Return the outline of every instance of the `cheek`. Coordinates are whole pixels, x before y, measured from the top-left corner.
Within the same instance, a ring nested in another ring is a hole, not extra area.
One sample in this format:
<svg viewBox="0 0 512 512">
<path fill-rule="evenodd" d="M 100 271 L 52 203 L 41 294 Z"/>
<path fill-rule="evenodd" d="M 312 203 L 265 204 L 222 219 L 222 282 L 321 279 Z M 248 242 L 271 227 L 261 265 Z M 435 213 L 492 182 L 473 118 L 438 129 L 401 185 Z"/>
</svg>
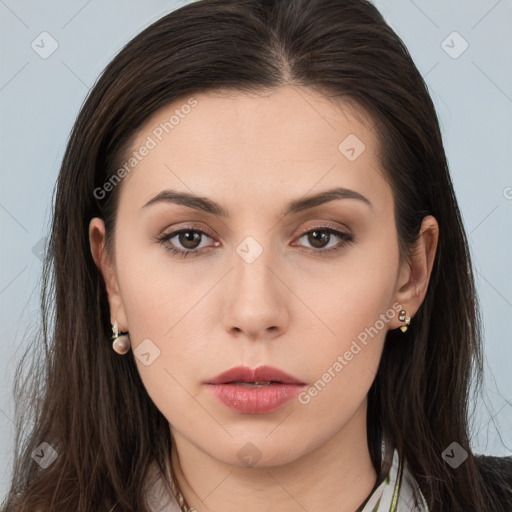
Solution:
<svg viewBox="0 0 512 512">
<path fill-rule="evenodd" d="M 116 232 L 116 264 L 119 281 L 119 286 L 122 299 L 130 325 L 130 331 L 136 333 L 138 337 L 154 337 L 158 338 L 172 327 L 174 311 L 179 310 L 185 292 L 180 285 L 179 268 L 172 264 L 171 258 L 157 242 L 151 239 L 150 235 L 142 230 L 140 224 L 134 218 L 132 222 L 119 222 Z"/>
<path fill-rule="evenodd" d="M 142 274 L 139 266 L 127 275 L 122 292 L 128 299 L 125 306 L 130 326 L 130 336 L 132 343 L 131 355 L 134 359 L 141 379 L 151 400 L 171 423 L 186 410 L 189 422 L 196 418 L 204 418 L 204 410 L 194 398 L 201 387 L 195 376 L 200 376 L 209 363 L 205 358 L 204 344 L 208 342 L 207 331 L 192 304 L 198 300 L 189 293 L 189 300 L 184 300 L 180 291 L 167 286 L 162 291 L 162 279 L 154 279 L 147 274 L 143 280 L 133 277 Z M 151 355 L 145 357 L 146 352 Z"/>
<path fill-rule="evenodd" d="M 308 337 L 315 340 L 315 344 L 303 345 L 305 359 L 308 370 L 308 386 L 299 398 L 300 405 L 298 412 L 304 422 L 309 422 L 311 427 L 328 436 L 346 424 L 361 406 L 375 378 L 383 349 L 389 321 L 398 312 L 388 306 L 392 298 L 390 280 L 384 277 L 355 273 L 341 283 L 331 283 L 337 292 L 331 291 L 328 296 L 324 296 L 325 308 L 321 310 L 321 304 L 317 304 L 317 311 L 322 311 L 322 319 L 330 328 L 316 328 L 317 337 L 312 330 Z"/>
<path fill-rule="evenodd" d="M 398 262 L 398 249 L 394 233 L 382 230 L 368 237 L 360 245 L 356 246 L 338 263 L 329 267 L 328 274 L 322 276 L 316 275 L 314 290 L 303 288 L 299 293 L 307 298 L 309 308 L 316 313 L 315 325 L 302 340 L 314 339 L 316 343 L 303 345 L 310 370 L 310 382 L 318 382 L 310 397 L 304 399 L 314 401 L 322 414 L 329 414 L 329 408 L 339 410 L 337 404 L 344 407 L 358 405 L 365 396 L 375 377 L 379 363 L 389 322 L 397 314 L 397 310 L 390 307 L 395 291 Z"/>
<path fill-rule="evenodd" d="M 330 354 L 329 346 L 336 351 L 342 350 L 362 332 L 378 323 L 378 327 L 382 329 L 380 316 L 388 311 L 396 290 L 396 280 L 399 262 L 398 246 L 395 233 L 383 228 L 367 232 L 362 240 L 350 247 L 337 258 L 325 265 L 316 264 L 316 268 L 307 278 L 296 282 L 296 288 L 301 297 L 306 297 L 307 306 L 314 312 L 318 318 L 315 323 L 322 332 L 324 341 L 323 348 Z"/>
</svg>

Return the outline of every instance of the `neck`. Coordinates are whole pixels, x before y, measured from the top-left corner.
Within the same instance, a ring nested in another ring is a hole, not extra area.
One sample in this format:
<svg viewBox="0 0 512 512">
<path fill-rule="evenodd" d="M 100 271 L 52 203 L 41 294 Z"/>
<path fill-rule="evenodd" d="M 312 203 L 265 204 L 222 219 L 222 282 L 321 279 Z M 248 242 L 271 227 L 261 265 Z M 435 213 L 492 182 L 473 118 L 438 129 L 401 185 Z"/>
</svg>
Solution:
<svg viewBox="0 0 512 512">
<path fill-rule="evenodd" d="M 228 464 L 212 457 L 196 446 L 190 443 L 179 433 L 172 430 L 173 446 L 171 460 L 178 486 L 188 505 L 200 512 L 227 512 L 234 511 L 258 512 L 271 506 L 274 512 L 295 512 L 299 511 L 318 512 L 328 510 L 340 512 L 354 512 L 368 496 L 376 483 L 377 474 L 372 464 L 368 448 L 366 428 L 366 404 L 363 406 L 343 428 L 315 449 L 303 454 L 291 462 L 281 465 L 269 465 L 265 467 L 244 467 Z"/>
</svg>

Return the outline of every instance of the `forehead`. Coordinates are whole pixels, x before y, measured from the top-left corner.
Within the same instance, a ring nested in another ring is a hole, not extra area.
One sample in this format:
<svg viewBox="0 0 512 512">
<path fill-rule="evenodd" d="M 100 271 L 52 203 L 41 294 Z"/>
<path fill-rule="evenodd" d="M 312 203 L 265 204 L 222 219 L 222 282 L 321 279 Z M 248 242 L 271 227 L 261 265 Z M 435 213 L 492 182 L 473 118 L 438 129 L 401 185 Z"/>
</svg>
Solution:
<svg viewBox="0 0 512 512">
<path fill-rule="evenodd" d="M 250 93 L 237 91 L 219 90 L 204 92 L 182 97 L 161 108 L 147 119 L 139 130 L 138 137 L 134 145 L 143 141 L 144 137 L 150 133 L 160 143 L 172 133 L 174 139 L 179 138 L 181 143 L 192 134 L 202 138 L 205 144 L 212 140 L 227 139 L 235 139 L 246 144 L 248 150 L 255 145 L 275 147 L 275 142 L 286 141 L 288 146 L 295 141 L 297 146 L 306 138 L 315 142 L 324 141 L 317 150 L 329 149 L 347 129 L 351 129 L 368 139 L 373 129 L 373 120 L 362 108 L 349 99 L 329 98 L 311 88 L 291 86 L 284 86 L 279 88 Z M 282 145 L 280 151 L 287 150 Z M 305 150 L 310 148 L 307 144 Z"/>
<path fill-rule="evenodd" d="M 124 180 L 123 188 L 127 187 L 133 199 L 140 203 L 167 185 L 211 195 L 212 191 L 227 190 L 234 192 L 242 185 L 262 191 L 268 187 L 268 192 L 284 191 L 283 187 L 304 194 L 322 180 L 321 185 L 340 185 L 363 189 L 374 186 L 377 180 L 382 186 L 383 175 L 377 156 L 377 141 L 371 117 L 362 109 L 351 103 L 337 99 L 330 99 L 310 88 L 287 86 L 255 93 L 215 91 L 184 96 L 163 107 L 147 119 L 139 130 L 126 158 L 134 152 L 138 154 L 135 164 Z M 141 151 L 146 145 L 150 150 Z"/>
</svg>

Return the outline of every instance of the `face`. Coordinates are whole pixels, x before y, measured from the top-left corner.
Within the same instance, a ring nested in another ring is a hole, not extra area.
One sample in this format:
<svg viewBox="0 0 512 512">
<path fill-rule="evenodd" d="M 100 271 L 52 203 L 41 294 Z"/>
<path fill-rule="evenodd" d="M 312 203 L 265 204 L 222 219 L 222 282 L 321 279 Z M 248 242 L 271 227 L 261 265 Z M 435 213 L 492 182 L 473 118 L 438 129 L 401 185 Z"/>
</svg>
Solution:
<svg viewBox="0 0 512 512">
<path fill-rule="evenodd" d="M 376 374 L 387 330 L 404 324 L 398 320 L 398 310 L 405 306 L 400 288 L 410 275 L 400 264 L 392 194 L 377 156 L 377 140 L 369 117 L 348 104 L 332 102 L 311 89 L 284 87 L 260 94 L 203 93 L 172 103 L 146 121 L 126 158 L 128 171 L 121 182 L 109 291 L 112 320 L 117 319 L 121 330 L 129 330 L 133 353 L 123 357 L 134 357 L 149 396 L 169 421 L 172 435 L 225 463 L 244 465 L 240 454 L 251 442 L 262 464 L 284 464 L 314 450 L 336 435 L 350 430 L 350 424 L 364 425 L 367 394 Z M 227 406 L 206 383 L 232 367 L 256 368 L 265 364 L 279 369 L 301 381 L 280 403 L 269 390 L 271 409 L 249 412 Z M 206 211 L 157 196 L 165 190 L 198 196 L 219 207 Z M 304 202 L 309 198 L 330 189 L 346 189 L 328 200 Z M 297 200 L 299 207 L 289 208 Z"/>
</svg>

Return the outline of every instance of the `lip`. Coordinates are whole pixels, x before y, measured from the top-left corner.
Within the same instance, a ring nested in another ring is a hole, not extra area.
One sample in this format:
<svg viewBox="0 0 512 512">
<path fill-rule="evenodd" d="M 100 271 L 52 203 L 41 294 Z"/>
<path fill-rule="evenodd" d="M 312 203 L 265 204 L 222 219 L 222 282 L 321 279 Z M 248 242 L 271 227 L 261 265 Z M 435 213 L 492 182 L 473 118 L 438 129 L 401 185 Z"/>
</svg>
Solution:
<svg viewBox="0 0 512 512">
<path fill-rule="evenodd" d="M 206 383 L 208 389 L 225 405 L 236 412 L 248 414 L 261 414 L 274 412 L 298 395 L 305 384 L 294 377 L 276 368 L 268 366 L 261 366 L 254 369 L 246 367 L 236 367 L 222 373 Z M 252 386 L 248 383 L 257 383 L 272 382 L 271 384 Z M 237 382 L 235 381 L 244 381 L 245 383 Z"/>
<path fill-rule="evenodd" d="M 245 366 L 234 367 L 220 374 L 216 377 L 208 381 L 207 384 L 227 384 L 235 381 L 254 382 L 266 382 L 273 381 L 282 384 L 305 384 L 305 383 L 281 370 L 271 366 L 264 365 L 253 369 Z"/>
</svg>

